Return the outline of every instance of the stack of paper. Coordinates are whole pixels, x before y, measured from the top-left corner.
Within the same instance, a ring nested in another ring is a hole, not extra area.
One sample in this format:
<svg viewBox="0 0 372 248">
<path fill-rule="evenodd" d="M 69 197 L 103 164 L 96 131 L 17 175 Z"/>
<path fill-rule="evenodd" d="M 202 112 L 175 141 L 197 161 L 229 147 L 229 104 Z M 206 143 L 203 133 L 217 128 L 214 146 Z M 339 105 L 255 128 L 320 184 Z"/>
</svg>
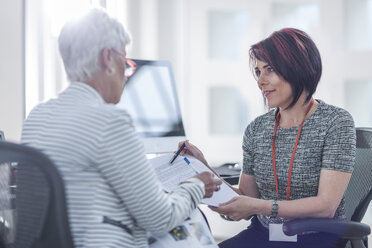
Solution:
<svg viewBox="0 0 372 248">
<path fill-rule="evenodd" d="M 158 178 L 167 192 L 171 191 L 181 182 L 199 173 L 206 171 L 216 174 L 211 169 L 201 162 L 195 158 L 190 156 L 178 156 L 172 164 L 168 163 L 173 156 L 173 154 L 167 154 L 151 159 L 150 161 L 154 168 Z M 202 203 L 212 206 L 218 207 L 219 204 L 226 202 L 238 195 L 226 182 L 223 182 L 219 191 L 215 192 L 211 198 L 206 198 L 202 200 Z M 185 160 L 185 158 L 190 161 L 189 165 Z"/>
</svg>

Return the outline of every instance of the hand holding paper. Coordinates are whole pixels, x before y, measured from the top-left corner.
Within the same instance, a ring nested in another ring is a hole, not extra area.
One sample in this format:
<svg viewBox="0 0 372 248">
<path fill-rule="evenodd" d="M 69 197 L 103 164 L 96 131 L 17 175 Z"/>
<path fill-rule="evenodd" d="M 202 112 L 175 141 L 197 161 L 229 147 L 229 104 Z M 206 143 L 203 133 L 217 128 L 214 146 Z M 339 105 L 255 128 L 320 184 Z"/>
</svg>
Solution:
<svg viewBox="0 0 372 248">
<path fill-rule="evenodd" d="M 170 166 L 169 162 L 172 157 L 172 154 L 168 154 L 161 156 L 157 157 L 150 160 L 157 175 L 165 190 L 169 192 L 173 190 L 179 183 L 186 180 L 191 177 L 195 176 L 195 171 L 200 174 L 197 177 L 201 175 L 202 172 L 206 172 L 213 173 L 207 166 L 195 158 L 193 157 L 187 156 L 188 161 L 193 165 L 191 166 L 185 161 L 183 156 L 178 156 Z M 239 195 L 224 182 L 220 186 L 220 190 L 213 192 L 216 188 L 215 183 L 211 181 L 207 184 L 201 179 L 205 183 L 206 187 L 206 192 L 211 191 L 214 195 L 210 198 L 206 198 L 202 200 L 202 203 L 212 206 L 217 206 L 221 203 L 226 202 Z M 217 180 L 217 176 L 213 179 L 213 180 Z"/>
<path fill-rule="evenodd" d="M 220 186 L 220 190 L 216 192 L 215 191 L 213 195 L 211 198 L 203 199 L 201 202 L 208 205 L 218 207 L 219 204 L 226 202 L 239 195 L 230 187 L 230 186 L 223 181 L 223 182 Z M 189 159 L 194 166 L 200 171 L 207 171 L 215 173 L 211 170 L 211 169 L 201 162 L 195 158 L 193 157 L 189 157 Z"/>
<path fill-rule="evenodd" d="M 184 157 L 184 160 L 188 166 L 190 166 L 194 170 L 197 175 L 193 177 L 197 178 L 203 182 L 205 186 L 205 194 L 203 198 L 208 198 L 212 196 L 214 191 L 219 191 L 222 183 L 222 180 L 218 179 L 214 179 L 214 174 L 210 172 L 205 171 L 200 173 L 200 175 L 198 171 L 193 165 L 187 158 L 188 157 Z"/>
</svg>

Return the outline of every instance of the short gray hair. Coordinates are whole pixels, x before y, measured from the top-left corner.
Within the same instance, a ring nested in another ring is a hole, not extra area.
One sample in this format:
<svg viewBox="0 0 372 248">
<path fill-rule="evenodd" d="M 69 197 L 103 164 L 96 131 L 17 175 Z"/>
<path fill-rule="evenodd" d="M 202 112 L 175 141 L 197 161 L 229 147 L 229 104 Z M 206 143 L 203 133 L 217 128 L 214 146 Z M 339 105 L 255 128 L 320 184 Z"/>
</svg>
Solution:
<svg viewBox="0 0 372 248">
<path fill-rule="evenodd" d="M 91 80 L 93 74 L 101 69 L 100 58 L 100 54 L 104 48 L 112 48 L 120 52 L 127 45 L 130 43 L 130 37 L 120 22 L 115 19 L 110 17 L 104 10 L 95 8 L 88 11 L 84 16 L 77 20 L 66 23 L 63 27 L 59 36 L 59 50 L 62 57 L 67 75 L 70 81 L 76 81 L 85 82 Z"/>
</svg>

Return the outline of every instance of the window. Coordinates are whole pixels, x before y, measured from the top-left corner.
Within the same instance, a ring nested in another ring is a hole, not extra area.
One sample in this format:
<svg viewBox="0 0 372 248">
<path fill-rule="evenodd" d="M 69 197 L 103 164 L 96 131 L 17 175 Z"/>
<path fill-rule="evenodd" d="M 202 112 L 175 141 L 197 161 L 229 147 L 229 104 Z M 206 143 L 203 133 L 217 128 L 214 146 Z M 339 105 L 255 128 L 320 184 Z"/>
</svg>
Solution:
<svg viewBox="0 0 372 248">
<path fill-rule="evenodd" d="M 355 126 L 360 127 L 372 127 L 372 111 L 362 111 L 372 105 L 372 97 L 371 99 L 372 91 L 372 80 L 350 80 L 345 83 L 345 107 L 350 113 L 353 117 L 355 122 Z"/>
<path fill-rule="evenodd" d="M 344 0 L 345 34 L 345 45 L 347 49 L 354 50 L 372 50 L 372 0 Z"/>
<path fill-rule="evenodd" d="M 270 32 L 286 27 L 291 27 L 300 29 L 310 34 L 312 29 L 319 25 L 320 13 L 319 6 L 314 3 L 279 3 L 272 3 L 272 15 L 271 28 Z"/>
<path fill-rule="evenodd" d="M 209 111 L 210 117 L 210 125 L 209 129 L 211 134 L 234 135 L 240 135 L 243 133 L 246 126 L 248 122 L 248 108 L 247 103 L 243 96 L 238 88 L 229 86 L 215 86 L 210 88 L 210 101 L 209 105 L 210 107 Z"/>
<path fill-rule="evenodd" d="M 33 107 L 40 102 L 55 96 L 63 89 L 67 87 L 68 83 L 64 68 L 63 63 L 58 50 L 58 35 L 64 23 L 69 20 L 77 16 L 92 7 L 101 7 L 106 8 L 109 13 L 120 21 L 124 21 L 122 19 L 125 14 L 126 1 L 114 0 L 57 0 L 53 1 L 45 0 L 31 0 L 26 2 L 26 13 L 25 22 L 26 28 L 25 36 L 26 40 L 25 44 L 26 58 L 25 105 L 25 114 L 27 116 Z"/>
<path fill-rule="evenodd" d="M 229 12 L 219 11 L 210 11 L 208 16 L 209 20 L 209 37 L 208 52 L 209 58 L 214 59 L 226 59 L 235 60 L 239 59 L 240 55 L 240 49 L 238 45 L 243 40 L 242 38 L 248 30 L 249 16 L 248 12 L 244 11 L 233 11 Z"/>
</svg>

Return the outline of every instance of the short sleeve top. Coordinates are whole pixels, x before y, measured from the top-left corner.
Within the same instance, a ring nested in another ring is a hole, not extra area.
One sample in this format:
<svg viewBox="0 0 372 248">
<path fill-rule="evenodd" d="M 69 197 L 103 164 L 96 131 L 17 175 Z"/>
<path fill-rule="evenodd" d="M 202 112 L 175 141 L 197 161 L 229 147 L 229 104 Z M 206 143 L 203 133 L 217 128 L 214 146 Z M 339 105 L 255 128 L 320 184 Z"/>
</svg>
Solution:
<svg viewBox="0 0 372 248">
<path fill-rule="evenodd" d="M 291 187 L 290 200 L 298 199 L 317 195 L 320 175 L 320 170 L 325 169 L 334 170 L 352 173 L 354 167 L 356 144 L 356 138 L 354 122 L 352 116 L 345 110 L 328 104 L 318 99 L 319 105 L 317 110 L 305 121 L 303 125 L 294 160 L 291 182 Z M 258 117 L 252 122 L 246 128 L 243 140 L 243 174 L 254 175 L 261 198 L 268 200 L 277 198 L 273 171 L 272 158 L 272 136 L 274 131 L 276 110 L 274 109 L 265 114 Z M 285 200 L 289 166 L 293 149 L 299 126 L 288 128 L 282 128 L 278 127 L 275 140 L 276 144 L 276 166 L 279 189 L 279 195 L 278 200 Z M 344 206 L 344 199 L 342 199 L 334 218 L 339 219 L 345 219 Z M 257 216 L 265 227 L 270 222 L 283 222 L 283 219 L 278 219 L 270 220 L 265 216 Z"/>
</svg>

